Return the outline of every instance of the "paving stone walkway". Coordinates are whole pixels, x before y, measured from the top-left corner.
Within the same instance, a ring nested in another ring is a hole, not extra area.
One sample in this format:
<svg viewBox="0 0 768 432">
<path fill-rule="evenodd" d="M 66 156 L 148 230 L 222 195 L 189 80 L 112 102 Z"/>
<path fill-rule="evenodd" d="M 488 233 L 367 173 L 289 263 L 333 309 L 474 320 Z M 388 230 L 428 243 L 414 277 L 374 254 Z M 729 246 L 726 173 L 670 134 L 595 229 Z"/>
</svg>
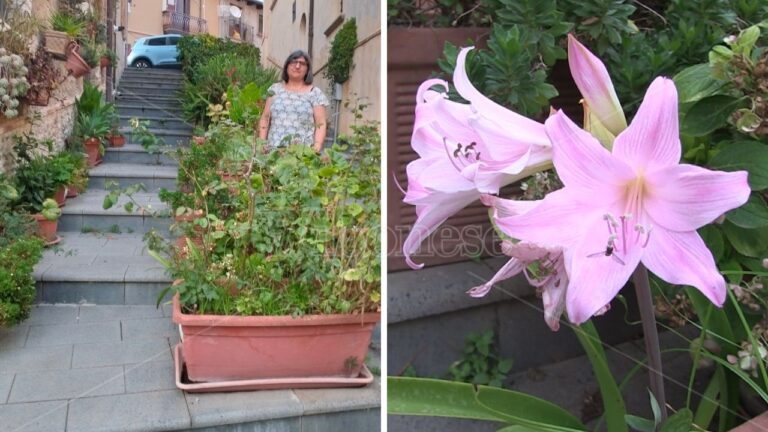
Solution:
<svg viewBox="0 0 768 432">
<path fill-rule="evenodd" d="M 378 431 L 380 418 L 380 378 L 367 387 L 355 389 L 278 390 L 231 393 L 194 394 L 183 392 L 175 388 L 172 349 L 179 340 L 178 329 L 170 320 L 170 307 L 89 305 L 39 305 L 33 309 L 31 317 L 20 326 L 0 331 L 0 432 L 22 432 L 39 431 L 52 432 L 201 430 L 234 431 Z M 379 368 L 380 351 L 372 349 L 369 365 Z"/>
</svg>

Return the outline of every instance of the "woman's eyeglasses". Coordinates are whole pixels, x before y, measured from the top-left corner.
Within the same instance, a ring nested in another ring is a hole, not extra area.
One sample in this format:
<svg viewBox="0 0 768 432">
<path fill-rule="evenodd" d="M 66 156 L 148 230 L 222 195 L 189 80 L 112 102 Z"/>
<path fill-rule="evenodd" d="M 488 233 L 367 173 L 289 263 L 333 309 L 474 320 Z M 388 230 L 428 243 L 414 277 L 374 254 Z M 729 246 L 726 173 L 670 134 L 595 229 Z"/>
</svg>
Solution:
<svg viewBox="0 0 768 432">
<path fill-rule="evenodd" d="M 289 65 L 294 66 L 306 67 L 309 64 L 305 61 L 301 60 L 293 60 L 289 62 Z"/>
</svg>

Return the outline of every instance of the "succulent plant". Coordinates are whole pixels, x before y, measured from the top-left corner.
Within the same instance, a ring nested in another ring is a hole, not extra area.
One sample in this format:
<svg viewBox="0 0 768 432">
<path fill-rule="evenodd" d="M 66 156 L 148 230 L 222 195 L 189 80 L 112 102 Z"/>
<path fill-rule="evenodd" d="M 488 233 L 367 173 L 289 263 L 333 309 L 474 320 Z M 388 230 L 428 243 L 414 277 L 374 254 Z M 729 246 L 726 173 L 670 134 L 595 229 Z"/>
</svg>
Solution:
<svg viewBox="0 0 768 432">
<path fill-rule="evenodd" d="M 12 118 L 18 116 L 20 103 L 19 99 L 25 96 L 31 86 L 27 79 L 28 69 L 24 64 L 23 58 L 16 54 L 10 53 L 4 48 L 0 48 L 0 114 L 7 118 Z"/>
</svg>

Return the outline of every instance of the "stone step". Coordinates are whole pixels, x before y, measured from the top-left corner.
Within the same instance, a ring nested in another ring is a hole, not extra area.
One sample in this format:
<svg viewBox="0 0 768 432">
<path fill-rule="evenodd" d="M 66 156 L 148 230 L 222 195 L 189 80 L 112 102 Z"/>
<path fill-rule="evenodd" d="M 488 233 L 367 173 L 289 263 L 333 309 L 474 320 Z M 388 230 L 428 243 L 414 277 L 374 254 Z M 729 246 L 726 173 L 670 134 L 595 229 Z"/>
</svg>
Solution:
<svg viewBox="0 0 768 432">
<path fill-rule="evenodd" d="M 89 189 L 106 189 L 107 182 L 115 182 L 121 187 L 125 187 L 139 183 L 143 183 L 147 192 L 156 192 L 163 188 L 170 190 L 175 190 L 176 184 L 177 168 L 173 166 L 118 163 L 104 163 L 91 169 L 89 173 L 90 177 Z"/>
<path fill-rule="evenodd" d="M 180 69 L 160 68 L 143 69 L 133 68 L 126 68 L 122 74 L 121 79 L 138 78 L 149 80 L 155 79 L 159 77 L 162 78 L 173 79 L 171 78 L 181 79 L 183 75 L 182 71 Z"/>
<path fill-rule="evenodd" d="M 159 108 L 181 108 L 181 102 L 174 96 L 158 96 L 136 95 L 129 95 L 121 94 L 116 98 L 118 105 L 124 102 L 131 104 L 141 104 L 148 107 Z"/>
<path fill-rule="evenodd" d="M 43 303 L 137 304 L 144 305 L 152 305 L 156 304 L 158 294 L 170 284 L 171 280 L 162 265 L 149 255 L 143 240 L 143 234 L 99 232 L 84 233 L 74 232 L 59 232 L 62 240 L 56 248 L 47 248 L 41 260 L 34 269 L 34 276 L 37 283 L 37 301 Z"/>
<path fill-rule="evenodd" d="M 192 128 L 180 129 L 152 128 L 148 128 L 149 132 L 155 135 L 156 138 L 163 140 L 166 145 L 176 146 L 177 145 L 188 145 L 192 135 Z M 137 142 L 133 137 L 132 128 L 123 126 L 119 128 L 120 132 L 125 135 L 128 142 L 133 143 Z"/>
<path fill-rule="evenodd" d="M 160 116 L 144 116 L 138 115 L 134 116 L 128 115 L 119 115 L 120 122 L 120 126 L 130 127 L 130 122 L 132 118 L 136 118 L 150 122 L 149 128 L 162 129 L 189 130 L 191 131 L 193 127 L 182 118 L 178 118 L 175 116 L 164 115 Z"/>
<path fill-rule="evenodd" d="M 125 195 L 121 195 L 116 205 L 109 209 L 103 209 L 104 198 L 109 194 L 107 190 L 89 189 L 75 198 L 68 199 L 62 211 L 58 227 L 58 232 L 71 232 L 133 233 L 141 235 L 154 229 L 164 235 L 168 234 L 171 222 L 169 207 L 159 199 L 156 193 L 139 192 L 133 195 L 133 201 Z M 130 202 L 134 204 L 134 209 L 130 212 L 126 211 L 125 204 Z"/>
<path fill-rule="evenodd" d="M 381 380 L 379 376 L 367 387 L 342 389 L 291 389 L 225 393 L 186 393 L 176 388 L 172 350 L 179 341 L 178 329 L 172 322 L 169 307 L 97 305 L 38 305 L 32 309 L 30 320 L 13 329 L 0 333 L 3 349 L 0 353 L 0 423 L 8 431 L 37 430 L 52 432 L 79 431 L 158 431 L 162 430 L 231 431 L 380 431 Z M 371 369 L 378 369 L 380 351 L 372 347 L 367 363 Z"/>
<path fill-rule="evenodd" d="M 118 89 L 126 87 L 131 88 L 167 89 L 180 89 L 182 86 L 182 81 L 174 79 L 160 79 L 148 80 L 144 78 L 132 78 L 121 80 Z"/>
<path fill-rule="evenodd" d="M 138 101 L 130 101 L 122 100 L 118 103 L 117 110 L 119 115 L 127 117 L 164 117 L 182 120 L 184 119 L 183 111 L 180 105 L 176 105 L 167 107 L 156 107 L 145 104 Z"/>
<path fill-rule="evenodd" d="M 177 161 L 163 154 L 150 154 L 139 144 L 128 143 L 121 147 L 107 147 L 104 157 L 104 163 L 111 163 L 143 164 L 147 165 L 165 165 L 178 166 Z"/>
<path fill-rule="evenodd" d="M 180 94 L 179 89 L 162 89 L 140 88 L 119 88 L 116 94 L 119 98 L 126 99 L 131 99 L 129 98 L 152 100 L 168 99 L 179 100 Z"/>
</svg>

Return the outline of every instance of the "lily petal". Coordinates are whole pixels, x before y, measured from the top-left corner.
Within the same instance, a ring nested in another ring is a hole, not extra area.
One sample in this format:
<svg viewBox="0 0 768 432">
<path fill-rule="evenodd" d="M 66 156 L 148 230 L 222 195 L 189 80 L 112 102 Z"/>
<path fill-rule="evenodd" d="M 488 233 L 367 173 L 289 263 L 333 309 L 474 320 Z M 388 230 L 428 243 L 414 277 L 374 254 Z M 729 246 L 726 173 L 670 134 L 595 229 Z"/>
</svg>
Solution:
<svg viewBox="0 0 768 432">
<path fill-rule="evenodd" d="M 473 86 L 466 73 L 465 66 L 467 53 L 474 47 L 468 47 L 462 49 L 459 53 L 453 77 L 453 82 L 456 89 L 462 97 L 470 102 L 475 112 L 480 113 L 485 117 L 491 119 L 498 124 L 504 126 L 507 131 L 513 131 L 519 140 L 530 144 L 545 146 L 549 145 L 542 123 L 534 121 L 503 107 L 481 93 Z"/>
<path fill-rule="evenodd" d="M 416 251 L 424 240 L 436 229 L 451 216 L 477 199 L 480 195 L 477 191 L 471 190 L 454 193 L 434 192 L 424 197 L 417 203 L 415 203 L 418 217 L 416 221 L 403 244 L 403 253 L 406 261 L 409 266 L 414 269 L 419 269 L 423 267 L 423 264 L 417 264 L 411 259 L 411 255 Z"/>
<path fill-rule="evenodd" d="M 603 202 L 611 202 L 617 200 L 623 191 L 623 185 L 632 177 L 632 170 L 623 162 L 615 158 L 591 135 L 580 128 L 569 119 L 561 110 L 545 121 L 546 131 L 553 143 L 553 162 L 560 178 L 566 187 L 570 187 L 597 192 L 593 198 Z"/>
<path fill-rule="evenodd" d="M 497 283 L 512 277 L 520 273 L 525 268 L 526 264 L 523 262 L 515 258 L 511 258 L 489 281 L 484 284 L 474 287 L 466 292 L 472 297 L 478 298 L 483 297 L 492 289 L 493 285 Z"/>
<path fill-rule="evenodd" d="M 635 169 L 640 173 L 678 164 L 681 156 L 681 146 L 679 138 L 678 103 L 677 92 L 673 81 L 667 78 L 659 77 L 652 82 L 645 95 L 643 102 L 628 128 L 617 136 L 614 142 L 613 154 Z"/>
<path fill-rule="evenodd" d="M 565 248 L 576 244 L 585 234 L 592 222 L 598 220 L 604 223 L 602 216 L 606 211 L 600 208 L 587 205 L 591 197 L 579 195 L 567 187 L 550 193 L 535 207 L 526 213 L 517 216 L 501 217 L 496 219 L 497 226 L 506 234 L 514 238 L 542 245 L 558 245 Z"/>
<path fill-rule="evenodd" d="M 617 135 L 627 127 L 627 122 L 608 73 L 603 63 L 572 35 L 568 34 L 568 58 L 571 74 L 590 110 L 613 135 Z"/>
<path fill-rule="evenodd" d="M 722 308 L 726 295 L 726 287 L 724 277 L 719 274 L 712 254 L 696 231 L 684 232 L 674 232 L 663 229 L 654 230 L 650 241 L 645 251 L 642 261 L 648 269 L 669 283 L 693 286 L 703 293 L 711 302 Z"/>
<path fill-rule="evenodd" d="M 569 320 L 577 325 L 582 323 L 603 309 L 617 294 L 626 283 L 640 261 L 643 249 L 638 247 L 630 248 L 620 256 L 606 256 L 599 248 L 595 251 L 597 243 L 588 237 L 572 249 L 572 258 L 569 269 L 569 285 L 567 289 L 566 301 Z M 590 228 L 590 232 L 599 232 L 603 227 L 604 221 L 597 221 Z"/>
<path fill-rule="evenodd" d="M 647 189 L 645 201 L 645 210 L 656 224 L 673 231 L 693 231 L 713 221 L 726 212 L 742 205 L 748 200 L 750 192 L 746 171 L 731 172 L 713 171 L 693 165 L 677 165 L 649 173 L 646 178 Z"/>
</svg>

